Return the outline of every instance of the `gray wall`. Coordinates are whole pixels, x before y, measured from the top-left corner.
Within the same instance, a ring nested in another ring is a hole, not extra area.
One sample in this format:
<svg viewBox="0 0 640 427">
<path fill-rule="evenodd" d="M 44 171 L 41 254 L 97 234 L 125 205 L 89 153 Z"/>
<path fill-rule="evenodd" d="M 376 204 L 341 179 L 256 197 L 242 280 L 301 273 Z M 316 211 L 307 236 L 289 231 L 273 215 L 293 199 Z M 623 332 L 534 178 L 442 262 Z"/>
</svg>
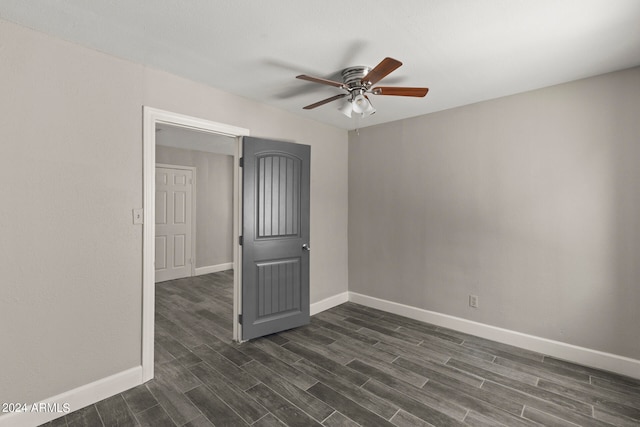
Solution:
<svg viewBox="0 0 640 427">
<path fill-rule="evenodd" d="M 311 183 L 311 303 L 347 291 L 347 133 L 339 130 L 181 78 L 91 50 L 0 20 L 0 198 L 0 269 L 2 276 L 0 287 L 0 402 L 35 402 L 141 365 L 142 285 L 142 226 L 133 224 L 132 209 L 142 207 L 142 109 L 144 105 L 249 129 L 253 135 L 294 141 L 312 146 Z"/>
<path fill-rule="evenodd" d="M 196 268 L 212 266 L 233 262 L 233 156 L 224 155 L 200 151 L 161 146 L 156 146 L 156 163 L 196 167 L 196 233 L 194 237 L 196 242 Z"/>
<path fill-rule="evenodd" d="M 640 67 L 540 90 L 360 130 L 349 137 L 349 290 L 383 299 L 640 360 L 640 285 Z M 480 308 L 468 308 L 468 294 L 479 295 Z"/>
</svg>

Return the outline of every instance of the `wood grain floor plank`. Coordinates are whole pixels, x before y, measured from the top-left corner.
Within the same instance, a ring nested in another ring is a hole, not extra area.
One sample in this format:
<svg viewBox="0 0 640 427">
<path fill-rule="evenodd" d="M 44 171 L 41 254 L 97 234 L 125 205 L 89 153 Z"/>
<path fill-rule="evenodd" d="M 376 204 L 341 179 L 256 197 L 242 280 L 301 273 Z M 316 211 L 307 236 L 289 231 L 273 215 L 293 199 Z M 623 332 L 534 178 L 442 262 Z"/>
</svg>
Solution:
<svg viewBox="0 0 640 427">
<path fill-rule="evenodd" d="M 363 407 L 380 416 L 386 419 L 390 419 L 397 411 L 398 407 L 385 400 L 378 397 L 351 382 L 345 380 L 339 376 L 333 374 L 307 360 L 304 359 L 296 363 L 298 366 L 327 386 L 344 395 Z"/>
<path fill-rule="evenodd" d="M 191 367 L 191 372 L 211 391 L 231 408 L 248 423 L 251 424 L 266 415 L 269 411 L 256 402 L 231 383 L 227 382 L 223 376 L 214 370 L 208 369 L 202 364 Z"/>
<path fill-rule="evenodd" d="M 283 346 L 289 350 L 298 354 L 304 358 L 325 369 L 338 375 L 359 386 L 365 383 L 368 378 L 360 373 L 349 368 L 333 360 L 323 356 L 299 344 L 293 342 L 289 342 Z"/>
<path fill-rule="evenodd" d="M 125 424 L 162 426 L 201 427 L 229 424 L 261 427 L 295 425 L 353 426 L 360 425 L 395 425 L 399 426 L 448 425 L 527 427 L 537 425 L 560 426 L 640 426 L 640 380 L 592 368 L 349 302 L 315 315 L 307 326 L 240 344 L 232 343 L 233 271 L 228 271 L 156 283 L 155 342 L 156 378 L 143 385 L 64 416 L 45 425 L 90 427 Z"/>
<path fill-rule="evenodd" d="M 606 426 L 606 424 L 597 420 L 592 417 L 592 411 L 591 407 L 586 414 L 560 404 L 546 400 L 540 399 L 521 391 L 506 387 L 490 381 L 486 381 L 481 388 L 493 395 L 500 396 L 511 399 L 527 407 L 536 409 L 545 413 L 582 426 Z"/>
<path fill-rule="evenodd" d="M 157 366 L 155 370 L 155 377 L 159 380 L 173 384 L 174 387 L 183 393 L 202 384 L 202 383 L 198 378 L 193 375 L 191 371 L 176 361 Z"/>
<path fill-rule="evenodd" d="M 308 392 L 356 422 L 364 426 L 393 426 L 390 422 L 383 418 L 364 408 L 333 389 L 321 383 L 317 383 L 308 390 Z"/>
<path fill-rule="evenodd" d="M 375 380 L 370 380 L 362 387 L 381 398 L 389 401 L 411 414 L 423 420 L 436 426 L 449 426 L 458 427 L 464 425 L 461 421 L 451 417 L 443 413 L 408 396 L 401 394 L 381 383 Z"/>
<path fill-rule="evenodd" d="M 339 412 L 334 411 L 332 415 L 327 418 L 322 424 L 323 426 L 328 427 L 358 427 L 361 425 L 348 418 Z"/>
<path fill-rule="evenodd" d="M 278 394 L 292 403 L 319 422 L 323 421 L 333 413 L 334 409 L 330 407 L 323 402 L 288 381 L 284 378 L 258 362 L 254 361 L 245 366 L 244 369 L 258 379 L 264 384 Z"/>
<path fill-rule="evenodd" d="M 408 371 L 413 372 L 421 377 L 447 384 L 466 384 L 475 387 L 480 387 L 483 381 L 482 379 L 474 375 L 455 370 L 444 365 L 438 365 L 426 360 L 418 360 L 400 357 L 393 362 L 393 365 L 403 368 Z"/>
<path fill-rule="evenodd" d="M 250 346 L 242 346 L 241 350 L 257 361 L 266 366 L 271 370 L 285 378 L 296 386 L 304 390 L 317 382 L 315 379 L 305 374 L 297 369 L 292 365 L 284 362 L 268 354 L 257 347 L 249 345 Z"/>
<path fill-rule="evenodd" d="M 312 324 L 318 325 L 322 328 L 327 329 L 339 334 L 344 337 L 348 338 L 355 342 L 366 345 L 370 346 L 376 344 L 378 340 L 370 338 L 366 336 L 353 331 L 353 330 L 344 327 L 330 322 L 314 318 L 312 320 Z"/>
<path fill-rule="evenodd" d="M 148 389 L 174 422 L 178 425 L 182 425 L 199 416 L 201 413 L 198 409 L 186 395 L 175 389 L 172 385 L 159 380 L 155 380 L 146 384 Z"/>
<path fill-rule="evenodd" d="M 265 385 L 261 383 L 246 391 L 247 393 L 264 406 L 271 408 L 271 413 L 286 425 L 293 427 L 305 427 L 322 426 L 299 408 L 270 389 Z"/>
<path fill-rule="evenodd" d="M 463 407 L 496 420 L 496 422 L 509 426 L 529 426 L 534 424 L 531 422 L 520 418 L 524 405 L 501 396 L 492 395 L 484 390 L 463 384 L 460 384 L 456 387 L 439 383 L 436 381 L 430 381 L 422 388 Z"/>
<path fill-rule="evenodd" d="M 241 390 L 245 390 L 257 384 L 257 381 L 240 368 L 220 354 L 207 346 L 194 348 L 194 353 L 213 368 L 219 372 L 230 381 L 238 386 Z"/>
<path fill-rule="evenodd" d="M 134 414 L 147 410 L 154 406 L 158 405 L 158 402 L 149 391 L 144 383 L 141 385 L 133 388 L 121 394 L 130 408 Z"/>
<path fill-rule="evenodd" d="M 489 362 L 476 359 L 469 362 L 460 361 L 452 357 L 445 363 L 447 365 L 485 379 L 490 379 L 493 375 L 497 375 L 534 386 L 538 384 L 539 378 L 529 374 L 514 370 Z"/>
<path fill-rule="evenodd" d="M 284 362 L 284 363 L 293 364 L 302 357 L 291 352 L 284 348 L 283 348 L 281 344 L 278 344 L 271 340 L 262 338 L 257 338 L 259 339 L 253 340 L 249 343 L 246 343 L 242 345 L 244 347 L 248 345 L 252 345 L 257 347 L 264 352 Z M 287 339 L 283 344 L 287 344 L 288 340 Z"/>
<path fill-rule="evenodd" d="M 95 405 L 89 405 L 89 406 L 73 412 L 65 416 L 67 426 L 73 427 L 77 427 L 94 426 L 96 427 L 104 425 L 97 410 Z"/>
<path fill-rule="evenodd" d="M 228 406 L 217 396 L 205 386 L 199 386 L 189 391 L 185 394 L 202 413 L 210 421 L 215 425 L 240 426 L 248 425 L 239 415 Z"/>
<path fill-rule="evenodd" d="M 175 427 L 176 425 L 162 407 L 162 406 L 158 404 L 139 413 L 135 415 L 141 427 Z"/>
<path fill-rule="evenodd" d="M 489 383 L 482 384 L 485 389 L 493 383 L 530 395 L 546 402 L 552 403 L 583 414 L 589 414 L 593 411 L 591 405 L 578 400 L 563 394 L 551 392 L 529 384 L 517 381 L 505 376 L 501 375 L 479 368 L 474 371 L 480 376 L 490 381 Z"/>
<path fill-rule="evenodd" d="M 365 375 L 383 382 L 392 385 L 400 381 L 411 385 L 417 388 L 421 388 L 427 382 L 427 378 L 414 371 L 397 366 L 392 363 L 377 363 L 374 361 L 369 361 L 366 363 L 357 359 L 348 364 L 347 366 Z"/>
</svg>

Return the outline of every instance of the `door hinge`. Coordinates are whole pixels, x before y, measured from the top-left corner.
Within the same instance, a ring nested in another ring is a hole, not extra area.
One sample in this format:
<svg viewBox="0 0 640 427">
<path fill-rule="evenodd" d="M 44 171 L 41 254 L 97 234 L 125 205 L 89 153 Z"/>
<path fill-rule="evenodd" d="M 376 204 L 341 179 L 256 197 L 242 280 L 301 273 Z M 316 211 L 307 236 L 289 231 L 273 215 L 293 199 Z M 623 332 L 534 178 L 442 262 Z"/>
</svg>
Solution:
<svg viewBox="0 0 640 427">
<path fill-rule="evenodd" d="M 239 245 L 241 245 L 242 247 L 243 243 L 243 236 L 239 236 Z"/>
<path fill-rule="evenodd" d="M 239 165 L 240 167 L 244 167 L 244 159 L 245 158 L 241 157 L 239 159 Z"/>
<path fill-rule="evenodd" d="M 244 315 L 240 314 L 238 316 L 238 321 L 241 325 L 243 321 L 243 316 Z"/>
</svg>

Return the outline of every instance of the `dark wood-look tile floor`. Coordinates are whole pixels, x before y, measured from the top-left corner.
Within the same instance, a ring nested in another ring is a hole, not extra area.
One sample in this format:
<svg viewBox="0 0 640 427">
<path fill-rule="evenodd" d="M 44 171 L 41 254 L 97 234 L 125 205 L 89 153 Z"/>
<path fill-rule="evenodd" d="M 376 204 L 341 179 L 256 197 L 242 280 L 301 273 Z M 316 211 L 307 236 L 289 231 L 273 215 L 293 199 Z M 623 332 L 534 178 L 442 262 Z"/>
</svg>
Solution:
<svg viewBox="0 0 640 427">
<path fill-rule="evenodd" d="M 231 342 L 232 294 L 232 272 L 224 272 L 157 284 L 156 298 L 155 378 L 150 382 L 69 414 L 48 424 L 52 426 L 297 426 L 498 426 L 640 426 L 640 380 L 592 369 L 539 354 L 350 303 L 345 304 L 314 316 L 310 325 L 238 345 Z"/>
</svg>

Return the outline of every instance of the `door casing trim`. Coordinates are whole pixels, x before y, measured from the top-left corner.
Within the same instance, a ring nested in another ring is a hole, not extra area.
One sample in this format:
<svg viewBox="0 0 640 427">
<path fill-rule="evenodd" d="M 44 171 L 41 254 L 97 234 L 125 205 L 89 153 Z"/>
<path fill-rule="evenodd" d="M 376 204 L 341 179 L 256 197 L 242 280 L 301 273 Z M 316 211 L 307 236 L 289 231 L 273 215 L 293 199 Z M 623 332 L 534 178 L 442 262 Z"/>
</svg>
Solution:
<svg viewBox="0 0 640 427">
<path fill-rule="evenodd" d="M 241 258 L 241 247 L 237 244 L 241 230 L 241 170 L 239 166 L 239 159 L 242 154 L 241 137 L 250 135 L 250 130 L 234 126 L 149 107 L 143 105 L 143 206 L 144 210 L 143 219 L 143 264 L 142 268 L 143 282 L 142 309 L 142 382 L 150 381 L 154 376 L 154 340 L 155 294 L 154 244 L 155 230 L 155 176 L 156 158 L 155 153 L 156 137 L 155 126 L 161 123 L 206 132 L 220 134 L 236 138 L 236 147 L 234 157 L 234 195 L 233 236 L 235 243 L 234 248 L 234 293 L 233 316 L 233 339 L 239 342 L 241 335 L 241 327 L 238 322 L 238 316 L 240 312 Z"/>
</svg>

